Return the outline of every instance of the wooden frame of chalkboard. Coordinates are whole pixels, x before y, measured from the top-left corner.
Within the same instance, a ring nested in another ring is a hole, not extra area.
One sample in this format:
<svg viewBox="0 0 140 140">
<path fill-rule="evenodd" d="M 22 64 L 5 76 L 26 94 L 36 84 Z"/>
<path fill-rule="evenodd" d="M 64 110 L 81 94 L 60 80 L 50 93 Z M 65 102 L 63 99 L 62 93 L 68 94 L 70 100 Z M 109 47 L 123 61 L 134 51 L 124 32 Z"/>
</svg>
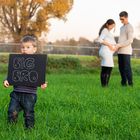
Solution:
<svg viewBox="0 0 140 140">
<path fill-rule="evenodd" d="M 46 66 L 47 62 L 47 55 L 43 54 L 10 54 L 9 57 L 8 73 L 8 77 L 7 79 L 10 85 L 28 86 L 34 86 L 32 87 L 40 86 L 45 83 Z"/>
</svg>

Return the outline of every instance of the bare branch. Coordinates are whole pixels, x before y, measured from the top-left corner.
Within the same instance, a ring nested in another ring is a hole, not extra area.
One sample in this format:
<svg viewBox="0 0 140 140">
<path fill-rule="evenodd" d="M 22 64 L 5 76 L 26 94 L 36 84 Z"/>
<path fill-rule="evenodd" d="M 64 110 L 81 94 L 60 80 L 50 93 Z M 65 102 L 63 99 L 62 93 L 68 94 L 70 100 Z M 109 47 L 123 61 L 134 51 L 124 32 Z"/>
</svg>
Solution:
<svg viewBox="0 0 140 140">
<path fill-rule="evenodd" d="M 8 11 L 6 9 L 3 5 L 2 9 L 5 23 L 6 23 L 9 29 L 9 30 L 13 31 L 13 30 L 10 24 L 9 17 L 8 17 L 6 12 Z"/>
<path fill-rule="evenodd" d="M 30 12 L 29 18 L 32 18 L 35 14 L 37 10 L 40 6 L 41 5 L 37 3 L 37 5 L 36 3 L 33 7 L 32 5 L 32 9 L 31 7 L 29 12 Z"/>
</svg>

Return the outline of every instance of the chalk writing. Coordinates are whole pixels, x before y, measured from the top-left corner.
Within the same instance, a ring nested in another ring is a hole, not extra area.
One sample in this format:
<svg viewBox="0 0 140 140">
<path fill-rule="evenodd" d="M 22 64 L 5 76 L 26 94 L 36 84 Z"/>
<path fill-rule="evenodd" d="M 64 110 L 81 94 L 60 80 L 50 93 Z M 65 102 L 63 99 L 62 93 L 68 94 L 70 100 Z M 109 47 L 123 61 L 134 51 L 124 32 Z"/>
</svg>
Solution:
<svg viewBox="0 0 140 140">
<path fill-rule="evenodd" d="M 22 81 L 31 82 L 32 83 L 37 82 L 38 78 L 38 73 L 35 71 L 30 71 L 30 72 L 26 70 L 18 71 L 20 70 L 14 70 L 13 72 L 12 79 L 13 81 L 18 82 L 24 82 Z"/>
<path fill-rule="evenodd" d="M 23 57 L 19 58 L 21 57 L 16 57 L 15 59 L 14 57 L 13 64 L 13 68 L 16 69 L 33 69 L 35 65 L 34 62 L 35 62 L 34 58 L 25 58 Z"/>
<path fill-rule="evenodd" d="M 34 69 L 35 65 L 35 59 L 33 58 L 15 57 L 13 60 L 13 68 L 17 70 L 14 70 L 12 73 L 12 80 L 16 82 L 24 82 L 22 81 L 30 82 L 32 83 L 37 82 L 38 78 L 38 73 L 36 71 L 32 71 L 31 69 Z M 31 70 L 31 71 L 27 71 L 29 70 Z"/>
</svg>

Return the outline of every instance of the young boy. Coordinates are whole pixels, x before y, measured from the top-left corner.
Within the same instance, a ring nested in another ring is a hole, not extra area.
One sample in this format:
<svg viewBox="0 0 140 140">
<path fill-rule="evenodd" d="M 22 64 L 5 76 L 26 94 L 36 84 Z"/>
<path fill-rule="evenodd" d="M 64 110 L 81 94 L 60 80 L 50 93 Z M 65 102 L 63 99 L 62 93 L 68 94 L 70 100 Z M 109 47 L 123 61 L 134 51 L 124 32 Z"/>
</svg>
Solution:
<svg viewBox="0 0 140 140">
<path fill-rule="evenodd" d="M 10 95 L 10 101 L 8 111 L 8 122 L 11 123 L 16 123 L 17 121 L 19 111 L 23 110 L 24 112 L 25 127 L 28 128 L 33 128 L 34 126 L 35 119 L 34 118 L 34 109 L 37 98 L 37 87 L 21 86 L 13 86 L 13 90 Z M 24 36 L 21 41 L 21 53 L 24 54 L 34 54 L 37 50 L 37 44 L 36 39 L 32 36 L 26 35 L 28 36 Z M 9 83 L 8 80 L 5 80 L 4 83 L 4 85 L 6 88 L 9 87 Z M 43 83 L 45 84 L 41 85 L 41 88 L 44 89 L 47 87 L 47 83 Z"/>
</svg>

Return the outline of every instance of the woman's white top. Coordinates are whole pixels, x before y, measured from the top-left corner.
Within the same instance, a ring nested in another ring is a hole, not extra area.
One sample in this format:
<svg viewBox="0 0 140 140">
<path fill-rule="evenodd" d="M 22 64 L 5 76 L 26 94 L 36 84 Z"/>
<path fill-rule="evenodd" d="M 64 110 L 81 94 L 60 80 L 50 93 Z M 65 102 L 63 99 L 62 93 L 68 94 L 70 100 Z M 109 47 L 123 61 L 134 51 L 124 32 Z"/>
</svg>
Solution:
<svg viewBox="0 0 140 140">
<path fill-rule="evenodd" d="M 106 28 L 104 28 L 101 33 L 101 35 L 100 35 L 98 40 L 101 44 L 100 50 L 99 51 L 99 55 L 101 58 L 101 66 L 112 67 L 114 67 L 113 55 L 114 51 L 111 51 L 108 46 L 107 46 L 101 43 L 104 41 L 105 41 L 113 45 L 117 44 L 116 43 L 115 39 L 112 33 Z"/>
</svg>

